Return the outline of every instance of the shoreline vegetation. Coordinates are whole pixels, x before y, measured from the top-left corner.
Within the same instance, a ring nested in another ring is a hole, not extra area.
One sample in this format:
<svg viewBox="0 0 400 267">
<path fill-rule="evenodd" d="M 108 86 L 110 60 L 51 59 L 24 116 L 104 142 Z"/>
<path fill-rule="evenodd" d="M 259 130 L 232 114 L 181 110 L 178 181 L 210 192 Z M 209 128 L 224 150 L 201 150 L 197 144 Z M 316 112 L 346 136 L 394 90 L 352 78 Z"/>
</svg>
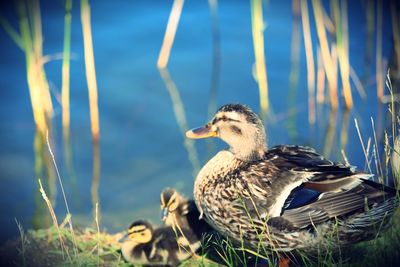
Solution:
<svg viewBox="0 0 400 267">
<path fill-rule="evenodd" d="M 0 266 L 116 266 L 120 267 L 132 265 L 124 260 L 119 250 L 121 245 L 117 241 L 126 233 L 122 232 L 113 234 L 101 231 L 99 233 L 95 227 L 82 228 L 76 227 L 73 238 L 65 222 L 58 228 L 54 226 L 47 229 L 25 231 L 20 227 L 20 237 L 9 241 L 0 248 Z M 296 257 L 297 262 L 304 266 L 396 266 L 400 259 L 400 251 L 398 247 L 400 240 L 400 224 L 396 223 L 400 221 L 400 212 L 398 209 L 392 220 L 393 225 L 383 234 L 375 239 L 357 244 L 353 246 L 341 248 L 341 253 L 337 253 L 327 250 L 312 258 L 301 254 Z M 208 245 L 214 248 L 219 256 L 213 256 L 211 260 L 204 256 L 193 258 L 181 263 L 179 266 L 235 266 L 243 261 L 241 252 L 235 251 L 223 240 L 221 243 Z M 74 252 L 68 257 L 65 251 Z M 207 254 L 207 248 L 200 249 Z M 64 243 L 60 244 L 60 235 Z"/>
<path fill-rule="evenodd" d="M 0 14 L 0 24 L 14 42 L 25 54 L 27 83 L 31 100 L 33 117 L 36 127 L 34 142 L 35 162 L 35 177 L 38 181 L 38 197 L 34 200 L 48 206 L 41 212 L 51 216 L 35 216 L 34 220 L 46 220 L 47 229 L 26 230 L 15 220 L 21 236 L 5 243 L 0 249 L 0 266 L 132 266 L 121 257 L 119 241 L 125 232 L 112 234 L 104 232 L 100 222 L 98 189 L 100 173 L 100 159 L 99 140 L 100 136 L 98 98 L 90 17 L 89 0 L 81 0 L 81 16 L 84 39 L 86 76 L 89 93 L 90 118 L 93 143 L 93 183 L 92 187 L 93 227 L 85 227 L 71 224 L 73 215 L 69 210 L 67 199 L 63 193 L 67 217 L 60 224 L 53 208 L 57 179 L 62 190 L 62 182 L 51 147 L 52 137 L 53 104 L 44 67 L 45 62 L 56 59 L 54 55 L 43 55 L 43 40 L 40 8 L 39 1 L 19 0 L 17 5 L 19 32 Z M 349 49 L 348 12 L 347 1 L 331 1 L 331 15 L 320 0 L 305 1 L 293 0 L 293 8 L 302 24 L 307 68 L 308 116 L 310 125 L 316 124 L 316 110 L 322 105 L 329 105 L 333 113 L 340 107 L 351 109 L 354 105 L 352 87 L 356 89 L 361 98 L 367 97 L 364 88 L 350 62 Z M 382 3 L 377 2 L 376 11 L 373 1 L 367 1 L 366 12 L 368 43 L 376 42 L 376 67 L 374 75 L 377 91 L 372 93 L 377 95 L 377 105 L 386 104 L 390 125 L 386 131 L 375 132 L 374 121 L 371 117 L 373 135 L 363 139 L 356 120 L 355 124 L 364 153 L 367 170 L 376 175 L 376 179 L 387 184 L 392 170 L 399 172 L 398 166 L 400 151 L 398 139 L 400 126 L 398 89 L 391 82 L 388 70 L 386 77 L 386 84 L 389 94 L 385 95 L 385 84 L 386 59 L 382 58 Z M 400 208 L 393 217 L 393 225 L 380 237 L 343 249 L 338 255 L 328 249 L 313 259 L 301 254 L 298 259 L 301 264 L 307 266 L 396 266 L 400 260 Z M 253 76 L 259 88 L 260 114 L 273 122 L 273 103 L 269 103 L 265 48 L 271 40 L 264 40 L 265 22 L 263 18 L 263 0 L 250 0 L 250 9 L 255 62 Z M 174 0 L 157 64 L 160 74 L 171 97 L 176 119 L 183 134 L 187 129 L 185 110 L 177 88 L 167 69 L 168 62 L 184 4 L 184 0 Z M 62 73 L 62 119 L 67 165 L 73 165 L 70 139 L 69 92 L 70 88 L 71 18 L 72 0 L 65 0 L 65 28 Z M 213 80 L 210 106 L 215 106 L 219 76 L 220 60 L 219 35 L 217 21 L 218 0 L 208 0 L 214 21 L 214 41 Z M 393 80 L 399 80 L 400 41 L 399 22 L 396 12 L 396 4 L 393 0 L 390 5 L 394 45 Z M 243 254 L 234 249 L 229 242 L 212 245 L 222 265 L 233 266 L 247 261 L 240 258 Z M 199 156 L 193 143 L 185 139 L 184 143 L 193 166 L 195 176 L 200 167 Z M 203 257 L 184 262 L 179 266 L 219 266 L 215 262 Z M 310 26 L 314 26 L 318 42 L 312 43 Z M 393 181 L 398 190 L 400 179 L 400 175 Z M 343 161 L 347 162 L 346 151 L 342 149 Z M 42 183 L 39 178 L 44 176 L 48 179 Z M 376 40 L 372 39 L 376 30 Z"/>
</svg>

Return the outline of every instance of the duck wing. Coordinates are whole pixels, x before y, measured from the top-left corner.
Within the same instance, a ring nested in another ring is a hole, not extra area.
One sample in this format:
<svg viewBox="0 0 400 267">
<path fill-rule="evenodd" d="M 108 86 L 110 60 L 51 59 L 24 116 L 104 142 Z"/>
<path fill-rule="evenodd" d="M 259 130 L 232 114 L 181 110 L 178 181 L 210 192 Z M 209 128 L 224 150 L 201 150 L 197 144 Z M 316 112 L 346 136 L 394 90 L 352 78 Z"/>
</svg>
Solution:
<svg viewBox="0 0 400 267">
<path fill-rule="evenodd" d="M 396 193 L 395 189 L 367 180 L 374 175 L 356 172 L 354 166 L 347 166 L 337 162 L 330 161 L 326 159 L 311 148 L 300 146 L 275 146 L 266 153 L 266 160 L 274 164 L 282 172 L 276 176 L 276 180 L 281 179 L 288 182 L 285 187 L 281 185 L 286 183 L 282 181 L 279 186 L 275 190 L 279 204 L 285 199 L 280 211 L 280 216 L 272 216 L 268 223 L 277 226 L 292 228 L 304 228 L 324 222 L 334 218 L 343 218 L 351 215 L 359 211 L 363 211 L 393 198 Z M 395 205 L 382 205 L 378 215 L 382 216 L 386 212 L 392 212 Z M 278 188 L 287 188 L 284 190 L 279 190 Z M 276 212 L 269 215 L 277 215 Z"/>
<path fill-rule="evenodd" d="M 291 215 L 293 223 L 303 213 L 303 217 L 298 219 L 298 224 L 301 225 L 303 221 L 311 222 L 308 214 L 304 219 L 304 214 L 310 213 L 315 220 L 323 221 L 336 216 L 343 215 L 363 207 L 365 198 L 369 199 L 373 195 L 386 195 L 377 189 L 377 185 L 370 186 L 368 179 L 374 175 L 356 172 L 354 166 L 347 166 L 340 163 L 328 160 L 309 147 L 283 145 L 274 147 L 267 151 L 264 158 L 260 161 L 251 163 L 240 171 L 239 176 L 244 178 L 242 185 L 243 190 L 241 194 L 244 199 L 244 203 L 252 217 L 268 218 L 279 217 L 286 212 L 286 216 Z"/>
<path fill-rule="evenodd" d="M 335 218 L 343 220 L 357 213 L 365 213 L 368 218 L 368 224 L 379 223 L 386 216 L 390 215 L 399 203 L 395 197 L 396 193 L 395 189 L 367 180 L 363 180 L 359 185 L 349 190 L 338 192 L 320 193 L 319 197 L 308 203 L 297 207 L 283 209 L 281 216 L 270 219 L 267 223 L 281 230 L 302 229 L 315 226 L 322 223 Z M 301 190 L 297 190 L 295 194 L 301 194 Z"/>
</svg>

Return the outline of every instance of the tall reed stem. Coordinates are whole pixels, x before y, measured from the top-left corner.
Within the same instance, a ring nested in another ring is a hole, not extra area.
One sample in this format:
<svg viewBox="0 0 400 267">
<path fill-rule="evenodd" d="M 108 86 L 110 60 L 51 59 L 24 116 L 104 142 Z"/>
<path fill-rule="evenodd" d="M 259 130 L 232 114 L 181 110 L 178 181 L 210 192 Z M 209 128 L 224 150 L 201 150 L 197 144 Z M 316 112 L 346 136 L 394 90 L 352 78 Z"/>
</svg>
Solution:
<svg viewBox="0 0 400 267">
<path fill-rule="evenodd" d="M 310 125 L 315 123 L 315 70 L 313 54 L 313 49 L 312 45 L 310 27 L 307 1 L 300 0 L 301 8 L 301 14 L 303 31 L 305 51 L 306 55 L 307 71 L 308 97 L 309 117 L 308 117 Z"/>
<path fill-rule="evenodd" d="M 377 1 L 377 21 L 376 32 L 377 30 L 376 37 L 376 76 L 377 90 L 377 94 L 379 101 L 382 101 L 384 93 L 383 67 L 382 52 L 382 3 L 381 1 Z"/>
<path fill-rule="evenodd" d="M 257 80 L 259 88 L 259 93 L 261 113 L 264 115 L 267 114 L 269 102 L 268 97 L 268 91 L 267 74 L 265 58 L 264 49 L 264 38 L 263 34 L 264 26 L 263 13 L 262 4 L 262 0 L 251 0 L 251 12 L 252 30 L 255 59 L 256 72 Z"/>
<path fill-rule="evenodd" d="M 332 109 L 337 109 L 338 107 L 337 81 L 337 78 L 334 74 L 334 63 L 330 54 L 328 42 L 324 25 L 324 17 L 322 8 L 323 8 L 320 0 L 312 0 L 312 4 L 314 12 L 314 16 L 317 29 L 317 32 L 321 50 L 321 54 L 323 62 L 324 69 L 327 77 L 329 88 L 330 101 Z"/>
<path fill-rule="evenodd" d="M 32 1 L 27 1 L 28 5 L 28 12 L 30 9 L 31 13 L 30 16 L 27 17 L 31 19 L 33 47 L 34 55 L 36 59 L 36 64 L 35 68 L 37 69 L 37 79 L 44 108 L 48 119 L 52 118 L 53 114 L 53 107 L 50 93 L 49 86 L 44 69 L 45 60 L 43 56 L 43 45 L 42 28 L 40 7 L 39 0 Z"/>
<path fill-rule="evenodd" d="M 164 68 L 166 67 L 168 63 L 171 50 L 174 40 L 176 32 L 179 22 L 184 2 L 184 0 L 174 0 L 173 4 L 168 21 L 167 26 L 162 45 L 159 55 L 157 63 L 157 67 L 160 68 Z"/>
<path fill-rule="evenodd" d="M 345 0 L 341 1 L 341 7 L 339 7 L 339 0 L 332 0 L 333 13 L 336 24 L 336 39 L 338 56 L 340 71 L 342 82 L 345 105 L 346 109 L 352 109 L 353 103 L 351 89 L 349 77 L 350 73 L 350 69 L 348 49 L 348 30 L 347 7 L 347 1 Z"/>
<path fill-rule="evenodd" d="M 40 84 L 38 80 L 38 64 L 34 53 L 32 36 L 29 24 L 26 3 L 22 0 L 18 1 L 18 7 L 19 23 L 23 48 L 25 54 L 27 79 L 34 119 L 36 126 L 44 137 L 48 127 L 46 117 L 45 109 L 42 98 L 40 92 Z"/>
<path fill-rule="evenodd" d="M 99 139 L 99 124 L 98 101 L 98 94 L 96 77 L 95 68 L 93 48 L 92 34 L 91 29 L 91 15 L 90 8 L 88 0 L 81 0 L 81 17 L 83 33 L 86 74 L 87 84 L 88 85 L 89 97 L 90 113 L 91 123 L 92 137 L 94 142 L 97 143 Z"/>
<path fill-rule="evenodd" d="M 392 0 L 390 4 L 391 17 L 392 21 L 392 26 L 394 45 L 394 47 L 396 58 L 397 63 L 399 66 L 400 62 L 400 31 L 399 27 L 400 21 L 398 14 L 399 15 L 397 7 L 398 7 L 398 2 L 393 0 Z M 398 67 L 397 70 L 397 77 L 399 77 L 400 79 L 400 67 Z"/>
<path fill-rule="evenodd" d="M 71 36 L 71 18 L 72 0 L 66 0 L 65 3 L 64 31 L 64 46 L 63 51 L 62 74 L 62 100 L 61 98 L 62 104 L 62 122 L 64 138 L 67 140 L 69 139 L 70 114 L 70 104 L 69 100 L 70 96 L 70 58 Z"/>
</svg>

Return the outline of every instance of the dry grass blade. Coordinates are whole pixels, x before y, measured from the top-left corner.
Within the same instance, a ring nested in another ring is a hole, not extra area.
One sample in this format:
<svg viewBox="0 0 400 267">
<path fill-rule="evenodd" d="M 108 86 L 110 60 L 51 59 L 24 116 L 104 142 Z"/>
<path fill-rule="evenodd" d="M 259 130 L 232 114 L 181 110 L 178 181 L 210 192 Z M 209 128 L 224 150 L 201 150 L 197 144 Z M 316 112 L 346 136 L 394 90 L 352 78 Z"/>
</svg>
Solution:
<svg viewBox="0 0 400 267">
<path fill-rule="evenodd" d="M 22 257 L 22 264 L 24 267 L 27 266 L 26 255 L 25 256 L 26 250 L 26 245 L 27 239 L 24 230 L 22 226 L 18 221 L 16 218 L 14 218 L 18 228 L 20 234 L 21 246 L 20 250 L 18 251 L 21 253 Z"/>
<path fill-rule="evenodd" d="M 394 145 L 395 141 L 397 130 L 396 121 L 396 117 L 399 116 L 396 112 L 393 88 L 390 76 L 390 71 L 388 68 L 386 75 L 386 87 L 388 88 L 390 95 L 390 99 L 389 112 L 391 113 L 391 117 L 392 135 L 392 139 Z"/>
<path fill-rule="evenodd" d="M 172 5 L 171 11 L 167 25 L 166 31 L 164 37 L 163 42 L 159 55 L 157 63 L 157 67 L 161 69 L 162 68 L 166 68 L 166 67 L 168 63 L 171 50 L 174 40 L 176 32 L 179 22 L 184 2 L 184 0 L 174 0 L 173 7 Z"/>
<path fill-rule="evenodd" d="M 358 122 L 356 118 L 354 120 L 356 129 L 359 137 L 360 143 L 361 143 L 365 158 L 366 162 L 366 163 L 368 167 L 369 172 L 372 173 L 368 157 L 369 153 L 369 149 L 368 147 L 366 151 L 364 144 L 360 131 L 358 124 Z M 369 143 L 368 146 L 369 147 Z"/>
<path fill-rule="evenodd" d="M 83 34 L 84 44 L 85 65 L 86 71 L 86 78 L 88 87 L 89 95 L 90 114 L 91 122 L 92 137 L 94 142 L 97 143 L 99 139 L 99 123 L 98 100 L 98 93 L 96 77 L 95 68 L 93 48 L 92 34 L 91 29 L 91 16 L 89 2 L 88 0 L 81 0 L 81 17 Z"/>
<path fill-rule="evenodd" d="M 58 223 L 58 221 L 51 203 L 45 191 L 44 190 L 40 179 L 38 179 L 40 194 L 41 192 L 42 197 L 47 205 L 49 211 L 52 219 L 53 220 L 53 224 L 57 231 L 60 244 L 62 253 L 65 251 L 69 259 L 71 259 L 71 256 L 70 256 L 67 248 L 62 237 L 62 236 Z"/>
<path fill-rule="evenodd" d="M 373 132 L 374 144 L 375 151 L 374 154 L 376 157 L 375 162 L 378 176 L 379 176 L 381 182 L 383 183 L 383 179 L 384 175 L 381 163 L 382 162 L 380 158 L 379 147 L 376 134 L 374 121 L 372 117 L 371 118 L 371 123 Z"/>
<path fill-rule="evenodd" d="M 68 222 L 71 234 L 73 240 L 73 244 L 75 253 L 76 256 L 77 252 L 77 248 L 76 245 L 75 236 L 72 223 L 72 216 L 70 212 L 68 203 L 66 197 L 63 184 L 61 178 L 55 159 L 53 152 L 50 145 L 48 134 L 48 131 L 46 134 L 46 143 L 53 162 L 55 170 L 56 170 L 57 177 L 59 182 L 63 197 L 65 206 L 67 211 L 67 215 L 69 219 Z"/>
</svg>

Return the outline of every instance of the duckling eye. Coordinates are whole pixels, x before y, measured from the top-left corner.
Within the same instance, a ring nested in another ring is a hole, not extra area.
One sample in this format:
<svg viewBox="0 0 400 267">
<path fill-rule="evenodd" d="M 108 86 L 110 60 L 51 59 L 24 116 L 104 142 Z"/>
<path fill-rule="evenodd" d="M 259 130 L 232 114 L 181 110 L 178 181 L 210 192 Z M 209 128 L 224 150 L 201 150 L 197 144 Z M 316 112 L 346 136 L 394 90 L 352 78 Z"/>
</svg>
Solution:
<svg viewBox="0 0 400 267">
<path fill-rule="evenodd" d="M 168 209 L 171 211 L 174 211 L 177 207 L 179 205 L 176 204 L 176 200 L 175 199 L 173 200 L 169 203 Z"/>
</svg>

